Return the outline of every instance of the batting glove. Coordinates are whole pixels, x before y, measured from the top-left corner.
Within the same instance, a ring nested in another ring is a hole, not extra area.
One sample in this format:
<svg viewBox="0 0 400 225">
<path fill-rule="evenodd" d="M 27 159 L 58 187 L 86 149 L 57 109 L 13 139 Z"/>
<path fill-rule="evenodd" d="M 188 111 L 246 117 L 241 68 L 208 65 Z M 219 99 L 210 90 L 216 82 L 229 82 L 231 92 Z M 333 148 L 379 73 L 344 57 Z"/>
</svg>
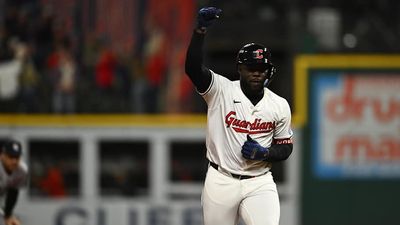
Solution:
<svg viewBox="0 0 400 225">
<path fill-rule="evenodd" d="M 198 13 L 197 22 L 197 28 L 206 28 L 211 25 L 214 21 L 215 20 L 219 18 L 222 12 L 222 10 L 214 7 L 204 7 L 206 8 L 201 8 Z"/>
<path fill-rule="evenodd" d="M 262 146 L 256 141 L 252 139 L 248 134 L 247 136 L 247 141 L 243 144 L 241 152 L 244 158 L 252 160 L 266 160 L 268 156 L 269 151 L 267 150 L 269 149 Z"/>
</svg>

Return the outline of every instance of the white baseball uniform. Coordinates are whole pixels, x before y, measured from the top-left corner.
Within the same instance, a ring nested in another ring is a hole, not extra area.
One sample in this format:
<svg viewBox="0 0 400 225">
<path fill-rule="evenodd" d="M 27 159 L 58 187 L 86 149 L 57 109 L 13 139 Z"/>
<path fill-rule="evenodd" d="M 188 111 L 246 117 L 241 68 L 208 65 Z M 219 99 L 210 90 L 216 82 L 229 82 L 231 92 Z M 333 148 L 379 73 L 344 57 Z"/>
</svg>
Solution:
<svg viewBox="0 0 400 225">
<path fill-rule="evenodd" d="M 206 140 L 207 158 L 212 162 L 218 165 L 218 171 L 210 166 L 208 170 L 202 195 L 202 201 L 205 225 L 232 225 L 237 224 L 240 216 L 247 225 L 278 225 L 280 213 L 279 199 L 275 183 L 270 170 L 272 164 L 265 161 L 247 160 L 242 156 L 241 149 L 248 134 L 262 146 L 269 147 L 275 140 L 291 138 L 293 133 L 290 127 L 291 114 L 289 105 L 285 99 L 275 94 L 267 88 L 264 88 L 264 97 L 254 106 L 241 90 L 240 81 L 232 81 L 211 71 L 212 80 L 210 86 L 204 93 L 200 93 L 208 105 L 208 123 Z M 257 176 L 250 179 L 236 179 L 231 174 Z"/>
</svg>

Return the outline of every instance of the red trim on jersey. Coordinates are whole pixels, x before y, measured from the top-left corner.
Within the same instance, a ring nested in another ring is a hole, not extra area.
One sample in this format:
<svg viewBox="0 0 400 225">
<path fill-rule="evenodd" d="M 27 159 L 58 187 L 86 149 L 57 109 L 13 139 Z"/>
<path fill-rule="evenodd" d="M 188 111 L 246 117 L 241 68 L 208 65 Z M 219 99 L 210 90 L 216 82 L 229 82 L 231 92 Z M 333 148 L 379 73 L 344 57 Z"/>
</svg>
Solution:
<svg viewBox="0 0 400 225">
<path fill-rule="evenodd" d="M 232 127 L 232 129 L 236 131 L 238 133 L 243 133 L 254 134 L 267 133 L 271 131 L 272 131 L 272 129 L 270 130 L 265 130 L 253 131 L 249 131 L 249 130 L 236 127 Z"/>
</svg>

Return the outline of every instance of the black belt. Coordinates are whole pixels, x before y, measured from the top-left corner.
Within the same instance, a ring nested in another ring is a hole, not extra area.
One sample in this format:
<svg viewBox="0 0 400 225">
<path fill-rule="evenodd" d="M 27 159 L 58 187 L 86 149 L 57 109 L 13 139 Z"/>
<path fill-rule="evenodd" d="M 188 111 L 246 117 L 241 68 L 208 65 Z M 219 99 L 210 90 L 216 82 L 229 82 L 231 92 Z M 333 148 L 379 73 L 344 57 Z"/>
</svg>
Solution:
<svg viewBox="0 0 400 225">
<path fill-rule="evenodd" d="M 230 173 L 228 172 L 232 177 L 240 180 L 245 179 L 254 178 L 257 176 L 241 175 Z M 210 162 L 210 165 L 215 169 L 218 171 L 219 166 L 216 164 L 212 162 Z"/>
</svg>

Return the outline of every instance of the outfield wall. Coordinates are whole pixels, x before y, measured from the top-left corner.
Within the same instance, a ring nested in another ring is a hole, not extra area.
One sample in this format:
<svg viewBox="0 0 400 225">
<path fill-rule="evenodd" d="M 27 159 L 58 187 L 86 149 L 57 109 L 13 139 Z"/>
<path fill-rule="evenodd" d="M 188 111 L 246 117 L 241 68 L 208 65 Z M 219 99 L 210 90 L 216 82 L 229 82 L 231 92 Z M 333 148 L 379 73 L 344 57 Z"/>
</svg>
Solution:
<svg viewBox="0 0 400 225">
<path fill-rule="evenodd" d="M 67 119 L 60 117 L 8 117 L 6 118 L 13 123 L 7 125 L 4 118 L 0 133 L 0 139 L 11 136 L 22 141 L 25 151 L 24 160 L 29 161 L 32 177 L 29 188 L 22 194 L 16 210 L 17 214 L 26 224 L 35 225 L 85 224 L 92 225 L 140 225 L 159 224 L 182 225 L 202 225 L 200 198 L 203 179 L 207 165 L 204 146 L 205 134 L 204 117 L 179 118 L 179 123 L 171 124 L 172 119 L 163 118 L 156 116 L 140 117 L 140 124 L 133 124 L 138 118 L 126 117 L 128 122 L 119 124 L 119 116 L 102 116 L 98 118 L 98 123 L 94 123 L 96 116 L 88 120 L 89 116 L 77 117 Z M 299 150 L 296 146 L 295 151 L 289 161 L 276 166 L 276 177 L 281 198 L 281 206 L 282 210 L 281 225 L 298 225 Z M 44 193 L 40 188 L 41 178 L 46 174 L 42 171 L 53 167 L 47 160 L 54 160 L 66 176 L 64 182 L 72 182 L 65 187 L 67 194 L 61 198 Z M 126 187 L 107 185 L 104 180 L 108 173 L 119 169 L 124 173 L 132 173 L 129 184 L 133 192 Z M 295 130 L 296 139 L 301 135 Z M 157 124 L 150 121 L 162 121 Z M 188 172 L 180 175 L 180 171 Z"/>
</svg>

